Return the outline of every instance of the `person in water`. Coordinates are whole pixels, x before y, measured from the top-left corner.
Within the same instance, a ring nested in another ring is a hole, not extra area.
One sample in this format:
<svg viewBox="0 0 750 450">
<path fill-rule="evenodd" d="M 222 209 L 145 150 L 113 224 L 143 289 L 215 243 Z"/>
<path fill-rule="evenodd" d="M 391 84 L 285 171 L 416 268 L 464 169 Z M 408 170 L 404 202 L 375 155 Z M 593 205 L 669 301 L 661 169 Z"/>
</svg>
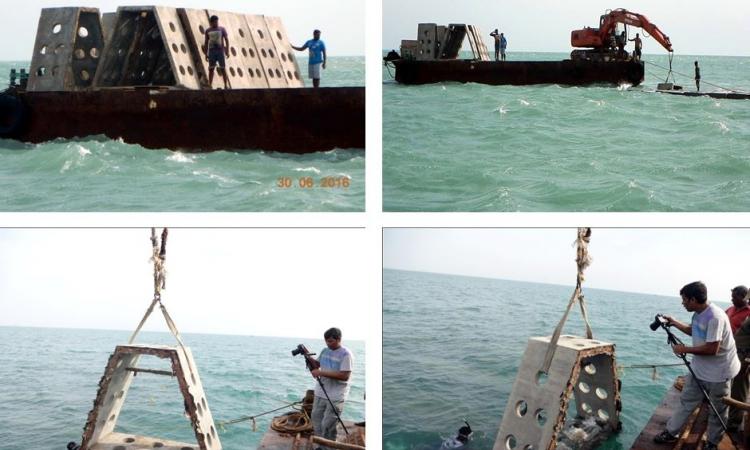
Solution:
<svg viewBox="0 0 750 450">
<path fill-rule="evenodd" d="M 457 435 L 454 437 L 444 440 L 441 446 L 441 450 L 459 449 L 465 447 L 471 439 L 473 432 L 468 422 L 464 421 L 466 425 L 459 428 Z"/>
</svg>

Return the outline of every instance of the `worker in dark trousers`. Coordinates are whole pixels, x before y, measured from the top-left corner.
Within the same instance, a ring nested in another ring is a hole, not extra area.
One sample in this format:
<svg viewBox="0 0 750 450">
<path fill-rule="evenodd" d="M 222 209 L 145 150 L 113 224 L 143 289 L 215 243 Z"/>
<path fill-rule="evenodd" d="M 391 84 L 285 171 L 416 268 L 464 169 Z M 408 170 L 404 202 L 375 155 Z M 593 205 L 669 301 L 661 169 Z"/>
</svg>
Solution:
<svg viewBox="0 0 750 450">
<path fill-rule="evenodd" d="M 697 91 L 700 91 L 700 78 L 701 80 L 700 69 L 698 63 L 698 61 L 695 61 L 694 66 L 695 64 L 695 80 Z"/>
</svg>

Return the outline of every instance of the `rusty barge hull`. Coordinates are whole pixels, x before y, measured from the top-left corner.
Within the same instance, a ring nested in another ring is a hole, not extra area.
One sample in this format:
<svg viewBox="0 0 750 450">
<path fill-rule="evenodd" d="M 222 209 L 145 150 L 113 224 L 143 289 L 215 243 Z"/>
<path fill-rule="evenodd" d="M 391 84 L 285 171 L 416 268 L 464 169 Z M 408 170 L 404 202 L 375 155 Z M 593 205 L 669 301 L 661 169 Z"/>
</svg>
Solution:
<svg viewBox="0 0 750 450">
<path fill-rule="evenodd" d="M 493 85 L 523 85 L 546 84 L 573 85 L 608 84 L 620 84 L 627 83 L 635 86 L 644 81 L 644 62 L 622 61 L 612 61 L 606 62 L 578 60 L 546 61 L 499 61 L 449 60 L 412 60 L 400 59 L 393 61 L 396 69 L 395 78 L 398 83 L 414 85 L 451 81 L 465 83 L 470 82 Z"/>
<path fill-rule="evenodd" d="M 119 88 L 64 92 L 19 92 L 15 94 L 24 106 L 24 123 L 10 138 L 29 143 L 40 143 L 60 138 L 73 139 L 100 135 L 153 149 L 167 149 L 203 152 L 222 150 L 264 150 L 293 153 L 307 153 L 342 148 L 365 148 L 365 87 L 359 87 L 208 90 L 182 90 L 145 88 Z"/>
</svg>

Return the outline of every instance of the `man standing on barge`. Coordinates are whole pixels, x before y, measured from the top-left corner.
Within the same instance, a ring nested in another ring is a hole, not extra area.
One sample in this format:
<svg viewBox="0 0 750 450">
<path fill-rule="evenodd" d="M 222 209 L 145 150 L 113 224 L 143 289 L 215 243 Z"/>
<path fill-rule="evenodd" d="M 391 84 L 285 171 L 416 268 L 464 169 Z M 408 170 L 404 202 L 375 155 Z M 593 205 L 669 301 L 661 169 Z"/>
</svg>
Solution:
<svg viewBox="0 0 750 450">
<path fill-rule="evenodd" d="M 313 39 L 306 41 L 302 47 L 291 46 L 298 51 L 303 51 L 309 48 L 308 75 L 313 81 L 313 87 L 320 87 L 321 70 L 326 68 L 327 57 L 326 48 L 324 42 L 320 39 L 321 31 L 316 29 L 313 34 Z"/>
<path fill-rule="evenodd" d="M 353 363 L 353 355 L 349 349 L 341 345 L 342 334 L 339 328 L 330 328 L 324 334 L 326 346 L 319 355 L 320 368 L 311 371 L 313 377 L 318 378 L 325 387 L 325 393 L 319 383 L 315 387 L 315 395 L 312 412 L 312 418 L 314 434 L 332 441 L 336 441 L 338 420 L 336 414 L 340 415 L 349 392 L 349 384 Z M 336 411 L 335 413 L 331 404 L 335 405 Z M 326 392 L 331 401 L 326 398 Z"/>
<path fill-rule="evenodd" d="M 218 64 L 220 74 L 222 75 L 225 89 L 229 89 L 229 81 L 226 69 L 226 60 L 229 56 L 229 44 L 228 35 L 224 27 L 219 26 L 219 19 L 216 15 L 210 17 L 210 28 L 206 29 L 204 44 L 203 48 L 209 63 L 209 87 L 213 87 L 214 72 Z"/>
<path fill-rule="evenodd" d="M 690 324 L 685 324 L 669 316 L 664 316 L 668 323 L 686 334 L 692 336 L 692 346 L 682 345 L 674 345 L 673 350 L 676 355 L 692 354 L 691 368 L 695 374 L 695 378 L 689 373 L 685 378 L 685 383 L 680 396 L 680 404 L 666 425 L 666 429 L 653 440 L 657 443 L 672 443 L 677 441 L 679 432 L 693 411 L 704 400 L 701 384 L 726 425 L 728 417 L 728 407 L 721 399 L 729 394 L 731 381 L 739 372 L 740 366 L 729 319 L 722 309 L 707 301 L 707 287 L 701 282 L 697 281 L 684 286 L 680 291 L 683 307 L 693 314 Z M 711 411 L 708 420 L 708 440 L 704 446 L 704 450 L 716 450 L 724 434 L 719 418 Z"/>
</svg>

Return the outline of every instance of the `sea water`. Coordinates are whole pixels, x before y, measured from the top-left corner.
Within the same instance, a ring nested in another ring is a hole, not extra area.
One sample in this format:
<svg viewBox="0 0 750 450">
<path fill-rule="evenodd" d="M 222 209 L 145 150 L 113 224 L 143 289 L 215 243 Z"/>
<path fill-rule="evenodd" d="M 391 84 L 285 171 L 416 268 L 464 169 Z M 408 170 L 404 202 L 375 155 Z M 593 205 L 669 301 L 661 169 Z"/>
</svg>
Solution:
<svg viewBox="0 0 750 450">
<path fill-rule="evenodd" d="M 454 436 L 465 418 L 474 430 L 473 450 L 487 450 L 492 448 L 529 337 L 552 335 L 575 287 L 425 273 L 385 270 L 383 276 L 383 448 L 387 450 L 438 450 L 442 439 Z M 656 313 L 664 313 L 689 322 L 690 315 L 682 308 L 679 298 L 584 288 L 590 321 L 595 339 L 615 343 L 617 364 L 622 366 L 622 431 L 609 439 L 601 448 L 612 450 L 630 448 L 677 375 L 687 373 L 685 366 L 658 368 L 656 381 L 650 369 L 627 368 L 638 364 L 681 364 L 667 344 L 664 330 L 651 331 L 649 327 Z M 586 335 L 578 306 L 569 315 L 564 334 Z M 681 338 L 688 342 L 690 337 L 680 334 Z M 730 304 L 718 304 L 724 309 Z"/>
<path fill-rule="evenodd" d="M 35 145 L 0 139 L 0 211 L 364 211 L 365 153 L 363 149 L 341 149 L 302 155 L 287 154 L 260 150 L 187 153 L 166 150 L 152 150 L 99 136 L 76 140 L 59 140 Z M 364 86 L 364 57 L 331 57 L 322 76 L 322 86 Z M 312 176 L 315 180 L 330 177 L 349 177 L 349 187 L 311 188 L 300 187 L 299 179 Z M 0 87 L 8 86 L 10 68 L 29 68 L 29 62 L 0 62 Z M 279 178 L 292 178 L 292 188 L 280 187 Z M 299 58 L 300 68 L 306 68 L 307 58 Z"/>
<path fill-rule="evenodd" d="M 392 69 L 383 68 L 383 205 L 389 211 L 750 211 L 750 100 L 724 100 L 701 97 L 686 97 L 655 93 L 656 84 L 665 80 L 669 63 L 665 55 L 644 55 L 646 74 L 641 86 L 598 86 L 572 87 L 557 85 L 502 86 L 449 82 L 416 86 L 397 85 Z M 700 61 L 703 91 L 721 90 L 706 83 L 750 92 L 750 57 L 674 56 L 675 80 L 687 90 L 694 90 L 693 61 Z M 508 53 L 508 60 L 562 60 L 570 56 L 560 53 Z"/>
<path fill-rule="evenodd" d="M 117 345 L 126 344 L 131 331 L 113 331 L 0 327 L 0 450 L 63 450 L 69 441 L 80 443 L 82 431 L 110 355 Z M 313 389 L 315 382 L 307 370 L 301 356 L 292 357 L 291 350 L 302 342 L 314 353 L 325 347 L 322 339 L 285 338 L 192 334 L 186 333 L 181 336 L 186 345 L 191 348 L 223 448 L 229 450 L 253 449 L 259 445 L 273 417 L 290 410 L 286 409 L 257 418 L 257 431 L 252 430 L 251 421 L 220 427 L 219 422 L 262 413 L 302 399 L 307 389 Z M 143 373 L 133 379 L 115 431 L 195 443 L 195 438 L 189 421 L 184 415 L 184 404 L 175 378 Z M 365 421 L 365 347 L 363 341 L 343 341 L 354 354 L 354 366 L 351 378 L 351 390 L 342 415 L 344 420 Z M 171 334 L 142 332 L 136 343 L 177 345 Z M 171 370 L 163 360 L 149 361 L 150 357 L 142 357 L 139 366 L 162 370 Z"/>
</svg>

